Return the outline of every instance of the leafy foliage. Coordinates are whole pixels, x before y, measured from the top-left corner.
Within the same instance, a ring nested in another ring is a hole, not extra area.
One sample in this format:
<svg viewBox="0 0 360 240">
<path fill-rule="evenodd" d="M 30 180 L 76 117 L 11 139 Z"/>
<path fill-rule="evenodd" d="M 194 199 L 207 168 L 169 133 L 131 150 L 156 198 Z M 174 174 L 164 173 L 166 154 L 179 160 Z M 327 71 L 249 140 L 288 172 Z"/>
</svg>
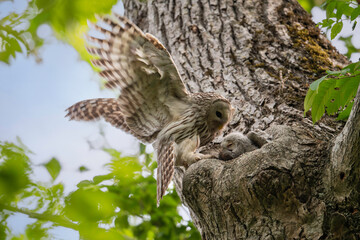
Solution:
<svg viewBox="0 0 360 240">
<path fill-rule="evenodd" d="M 85 42 L 83 37 L 87 29 L 87 20 L 95 20 L 95 14 L 104 14 L 109 13 L 113 5 L 117 3 L 117 0 L 97 1 L 93 0 L 89 1 L 81 0 L 54 0 L 50 1 L 46 0 L 32 0 L 28 2 L 28 8 L 20 15 L 13 12 L 0 20 L 0 61 L 8 64 L 11 56 L 15 58 L 16 52 L 23 52 L 25 47 L 27 55 L 35 55 L 40 62 L 40 59 L 37 53 L 39 48 L 43 45 L 44 41 L 37 34 L 38 28 L 44 24 L 49 25 L 57 38 L 73 46 L 79 53 L 82 58 L 87 61 L 91 58 L 84 48 Z"/>
<path fill-rule="evenodd" d="M 341 112 L 337 119 L 344 119 L 348 117 L 351 108 L 353 104 L 353 100 L 356 94 L 358 86 L 360 82 L 360 61 L 349 65 L 340 71 L 327 71 L 328 74 L 317 80 L 311 84 L 304 102 L 305 113 L 311 108 L 312 119 L 314 123 L 320 119 L 326 111 L 330 116 Z"/>
<path fill-rule="evenodd" d="M 324 28 L 331 29 L 331 39 L 334 39 L 341 31 L 343 27 L 343 20 L 348 19 L 352 22 L 353 26 L 353 30 L 357 24 L 357 19 L 360 14 L 360 7 L 356 1 L 334 0 L 327 0 L 322 6 L 326 11 L 326 18 L 319 25 Z"/>
<path fill-rule="evenodd" d="M 334 39 L 341 31 L 343 27 L 343 21 L 346 20 L 351 22 L 353 32 L 357 25 L 360 12 L 360 5 L 357 1 L 331 0 L 327 0 L 321 7 L 326 10 L 326 17 L 319 25 L 322 27 L 327 29 L 331 31 L 331 39 Z M 352 53 L 356 52 L 360 52 L 360 49 L 356 48 L 352 43 L 352 35 L 346 37 L 340 37 L 339 40 L 343 41 L 348 50 L 346 56 L 350 58 Z"/>
<path fill-rule="evenodd" d="M 0 145 L 0 193 L 7 193 L 0 195 L 0 201 L 9 201 L 14 200 L 16 196 L 29 187 L 31 182 L 29 176 L 31 172 L 29 162 L 29 158 L 25 154 L 24 150 L 14 144 L 10 143 L 5 143 Z"/>
<path fill-rule="evenodd" d="M 144 151 L 137 156 L 124 157 L 117 151 L 113 149 L 104 149 L 113 159 L 107 166 L 109 170 L 108 174 L 96 176 L 91 180 L 85 180 L 79 183 L 76 190 L 65 196 L 62 183 L 48 186 L 38 183 L 31 180 L 32 165 L 26 151 L 12 143 L 0 142 L 0 236 L 12 236 L 11 239 L 32 239 L 51 238 L 48 230 L 60 226 L 71 228 L 78 231 L 82 239 L 200 239 L 200 235 L 190 222 L 184 222 L 178 212 L 181 203 L 174 190 L 170 190 L 161 203 L 160 207 L 156 208 L 156 181 L 153 176 L 156 166 L 156 162 L 152 160 L 152 155 Z M 34 223 L 28 225 L 24 233 L 13 237 L 6 220 L 15 212 L 23 213 L 38 220 Z M 50 173 L 59 170 L 57 160 L 53 159 L 43 165 Z M 30 201 L 32 209 L 25 209 L 18 206 L 28 206 Z"/>
<path fill-rule="evenodd" d="M 316 123 L 322 117 L 325 112 L 330 115 L 338 114 L 337 120 L 343 120 L 349 117 L 353 103 L 360 81 L 360 61 L 349 65 L 339 71 L 327 71 L 327 75 L 322 77 L 311 84 L 306 96 L 304 104 L 304 114 L 311 109 L 311 112 L 313 123 Z M 333 0 L 327 0 L 322 6 L 326 11 L 327 17 L 319 25 L 330 30 L 331 32 L 331 39 L 334 39 L 341 31 L 343 27 L 343 20 L 347 19 L 351 21 L 353 25 L 353 31 L 357 23 L 357 20 L 360 14 L 360 5 L 355 1 Z M 352 53 L 360 51 L 360 49 L 355 48 L 352 43 L 352 34 L 348 37 L 340 37 L 348 49 L 347 57 L 351 57 Z"/>
<path fill-rule="evenodd" d="M 30 18 L 30 14 L 26 11 L 23 15 L 19 15 L 15 13 L 10 14 L 1 19 L 0 20 L 0 61 L 4 62 L 9 64 L 10 58 L 11 57 L 15 58 L 17 52 L 20 53 L 26 51 L 26 53 L 36 55 L 36 46 L 41 46 L 42 42 L 35 34 L 21 30 L 21 26 Z M 35 45 L 34 43 L 38 43 Z"/>
<path fill-rule="evenodd" d="M 322 8 L 326 10 L 326 17 L 319 25 L 322 27 L 327 29 L 331 31 L 331 39 L 334 39 L 341 31 L 343 27 L 343 21 L 346 20 L 352 22 L 352 28 L 353 32 L 356 26 L 358 22 L 358 18 L 360 14 L 360 5 L 355 1 L 333 0 L 327 0 L 322 6 L 321 4 Z M 352 43 L 352 35 L 346 37 L 340 37 L 339 40 L 343 41 L 348 50 L 346 56 L 350 58 L 352 53 L 360 52 L 360 49 L 356 48 Z"/>
</svg>

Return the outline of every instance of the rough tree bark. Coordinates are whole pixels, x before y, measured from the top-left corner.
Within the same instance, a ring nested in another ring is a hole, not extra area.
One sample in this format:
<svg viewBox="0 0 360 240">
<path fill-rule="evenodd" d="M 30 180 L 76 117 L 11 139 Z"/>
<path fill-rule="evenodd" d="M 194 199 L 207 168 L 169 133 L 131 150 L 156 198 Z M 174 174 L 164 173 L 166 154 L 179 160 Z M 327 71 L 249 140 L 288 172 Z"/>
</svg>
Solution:
<svg viewBox="0 0 360 240">
<path fill-rule="evenodd" d="M 194 221 L 204 239 L 360 239 L 359 185 L 360 135 L 360 92 L 357 96 L 352 115 L 345 126 L 326 116 L 314 126 L 309 117 L 303 118 L 303 103 L 307 88 L 312 81 L 318 78 L 328 69 L 338 69 L 348 64 L 348 60 L 338 52 L 315 26 L 309 14 L 294 0 L 216 0 L 152 1 L 140 2 L 132 0 L 123 0 L 127 16 L 144 30 L 151 33 L 160 39 L 171 53 L 183 79 L 190 91 L 217 92 L 228 98 L 236 109 L 235 117 L 224 134 L 234 130 L 246 133 L 251 130 L 264 130 L 273 136 L 273 141 L 254 151 L 227 162 L 214 159 L 201 161 L 193 165 L 185 172 L 178 171 L 176 178 L 179 196 L 190 209 Z"/>
</svg>

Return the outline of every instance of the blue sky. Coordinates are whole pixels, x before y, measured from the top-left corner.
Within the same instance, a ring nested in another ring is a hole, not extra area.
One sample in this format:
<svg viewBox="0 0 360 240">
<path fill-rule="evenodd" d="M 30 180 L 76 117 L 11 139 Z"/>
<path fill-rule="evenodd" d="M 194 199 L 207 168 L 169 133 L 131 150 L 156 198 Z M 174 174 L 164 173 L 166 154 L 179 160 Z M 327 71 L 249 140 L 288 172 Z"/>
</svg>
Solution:
<svg viewBox="0 0 360 240">
<path fill-rule="evenodd" d="M 62 170 L 55 183 L 64 182 L 66 192 L 73 191 L 78 182 L 106 172 L 104 165 L 110 161 L 110 157 L 101 150 L 91 149 L 89 143 L 97 149 L 105 144 L 119 150 L 126 155 L 138 153 L 138 140 L 118 129 L 113 128 L 103 121 L 94 123 L 70 121 L 64 118 L 65 114 L 65 109 L 78 101 L 91 98 L 104 97 L 116 97 L 115 93 L 100 89 L 99 78 L 87 63 L 80 60 L 76 51 L 70 46 L 60 42 L 51 36 L 51 29 L 47 26 L 43 26 L 41 34 L 50 36 L 46 38 L 47 44 L 41 48 L 40 54 L 43 60 L 39 65 L 33 57 L 27 57 L 19 53 L 9 66 L 0 62 L 0 80 L 1 84 L 0 91 L 0 141 L 16 142 L 16 137 L 19 136 L 27 147 L 36 154 L 29 156 L 35 165 L 47 162 L 54 156 L 61 162 Z M 22 12 L 26 7 L 26 0 L 7 2 L 0 3 L 0 18 L 12 11 Z M 23 232 L 26 224 L 34 221 L 21 214 L 16 214 L 8 220 L 15 234 Z M 63 228 L 57 228 L 52 232 L 57 239 L 77 239 L 77 233 L 69 229 Z M 44 182 L 49 182 L 51 177 L 43 167 L 35 167 L 33 177 L 37 180 Z M 84 164 L 91 170 L 80 174 L 78 168 Z M 122 4 L 117 4 L 114 8 L 116 12 L 123 13 Z M 100 134 L 100 129 L 104 130 L 106 141 Z"/>
<path fill-rule="evenodd" d="M 89 179 L 96 175 L 105 173 L 104 164 L 108 163 L 110 159 L 108 155 L 101 150 L 91 149 L 88 142 L 97 148 L 107 144 L 119 150 L 125 154 L 135 154 L 138 149 L 138 141 L 131 136 L 102 122 L 94 123 L 68 121 L 64 117 L 66 108 L 80 100 L 101 97 L 116 97 L 114 92 L 101 90 L 98 77 L 87 63 L 80 61 L 77 52 L 70 46 L 62 43 L 51 36 L 51 29 L 45 25 L 40 33 L 47 36 L 47 44 L 41 49 L 40 54 L 43 60 L 41 64 L 36 63 L 34 58 L 18 54 L 9 66 L 0 62 L 0 80 L 1 84 L 0 91 L 0 141 L 15 141 L 18 135 L 22 140 L 35 154 L 30 156 L 34 164 L 45 163 L 53 157 L 58 158 L 62 165 L 62 170 L 56 182 L 64 182 L 66 191 L 74 190 L 76 183 L 84 179 Z M 12 11 L 22 12 L 26 7 L 26 0 L 16 0 L 12 2 L 0 2 L 0 18 Z M 18 213 L 9 220 L 15 234 L 22 232 L 26 223 L 33 221 Z M 52 232 L 57 239 L 78 239 L 77 233 L 71 230 L 63 228 L 58 228 Z M 50 177 L 46 170 L 41 167 L 35 167 L 34 178 L 44 182 L 50 181 Z M 318 8 L 313 10 L 314 20 L 318 22 L 325 17 L 325 13 Z M 343 42 L 334 40 L 334 44 L 343 53 L 347 52 Z M 91 170 L 81 174 L 77 169 L 83 165 L 87 166 Z M 351 26 L 345 25 L 342 34 L 346 36 L 351 32 Z M 360 47 L 360 37 L 358 34 L 354 39 L 354 44 Z M 114 7 L 115 11 L 123 13 L 122 4 Z M 105 132 L 106 140 L 100 135 L 100 127 Z M 360 54 L 355 54 L 352 59 L 358 61 Z M 360 35 L 359 25 L 355 32 Z"/>
<path fill-rule="evenodd" d="M 64 181 L 68 187 L 77 182 L 78 178 L 88 177 L 94 174 L 98 174 L 103 165 L 108 162 L 109 158 L 102 150 L 91 150 L 88 142 L 91 142 L 94 147 L 100 147 L 107 142 L 111 146 L 127 154 L 137 153 L 138 143 L 135 138 L 117 129 L 110 127 L 106 122 L 83 122 L 69 121 L 65 117 L 65 109 L 78 101 L 91 98 L 104 97 L 116 97 L 115 93 L 107 90 L 101 90 L 98 76 L 86 62 L 80 60 L 76 51 L 70 46 L 61 42 L 50 36 L 46 39 L 48 44 L 41 48 L 40 54 L 43 60 L 39 65 L 33 57 L 27 57 L 21 54 L 17 54 L 16 59 L 11 61 L 10 66 L 0 62 L 0 79 L 1 83 L 0 94 L 0 111 L 2 116 L 0 120 L 0 141 L 15 141 L 17 135 L 36 154 L 31 156 L 35 164 L 46 162 L 52 157 L 56 157 L 62 162 L 63 170 L 57 181 Z M 14 5 L 10 5 L 6 2 L 0 4 L 0 10 L 11 10 L 11 6 L 15 6 L 15 10 L 22 9 L 23 1 L 15 1 Z M 77 170 L 80 165 L 85 165 L 96 172 L 90 171 L 82 175 Z M 49 177 L 45 171 L 34 175 L 41 180 L 49 180 Z M 100 126 L 105 133 L 106 141 L 100 135 Z M 44 31 L 51 31 L 49 27 L 43 26 Z M 122 6 L 116 5 L 117 13 Z M 4 4 L 8 9 L 2 8 Z"/>
</svg>

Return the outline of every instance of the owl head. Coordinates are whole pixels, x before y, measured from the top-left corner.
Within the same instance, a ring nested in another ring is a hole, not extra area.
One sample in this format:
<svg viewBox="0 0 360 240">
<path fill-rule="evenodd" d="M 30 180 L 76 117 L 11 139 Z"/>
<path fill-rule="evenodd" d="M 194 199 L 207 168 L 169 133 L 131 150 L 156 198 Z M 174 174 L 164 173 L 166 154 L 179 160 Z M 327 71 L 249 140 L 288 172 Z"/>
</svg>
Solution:
<svg viewBox="0 0 360 240">
<path fill-rule="evenodd" d="M 208 115 L 209 124 L 210 128 L 219 131 L 223 129 L 231 119 L 233 115 L 234 109 L 231 105 L 229 101 L 221 98 L 222 99 L 217 99 L 213 101 L 209 110 Z"/>
</svg>

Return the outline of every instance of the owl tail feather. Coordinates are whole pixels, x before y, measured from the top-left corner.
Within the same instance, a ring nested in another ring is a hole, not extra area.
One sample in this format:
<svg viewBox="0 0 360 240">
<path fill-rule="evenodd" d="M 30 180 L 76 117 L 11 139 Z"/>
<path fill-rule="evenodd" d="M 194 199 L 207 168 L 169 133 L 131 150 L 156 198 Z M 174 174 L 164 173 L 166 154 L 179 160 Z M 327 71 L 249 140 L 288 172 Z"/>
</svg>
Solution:
<svg viewBox="0 0 360 240">
<path fill-rule="evenodd" d="M 160 203 L 160 201 L 163 197 L 172 179 L 174 172 L 175 155 L 174 152 L 174 143 L 172 142 L 168 142 L 160 141 L 158 146 L 157 153 L 157 160 L 158 164 L 157 171 L 157 207 L 159 207 Z"/>
</svg>

